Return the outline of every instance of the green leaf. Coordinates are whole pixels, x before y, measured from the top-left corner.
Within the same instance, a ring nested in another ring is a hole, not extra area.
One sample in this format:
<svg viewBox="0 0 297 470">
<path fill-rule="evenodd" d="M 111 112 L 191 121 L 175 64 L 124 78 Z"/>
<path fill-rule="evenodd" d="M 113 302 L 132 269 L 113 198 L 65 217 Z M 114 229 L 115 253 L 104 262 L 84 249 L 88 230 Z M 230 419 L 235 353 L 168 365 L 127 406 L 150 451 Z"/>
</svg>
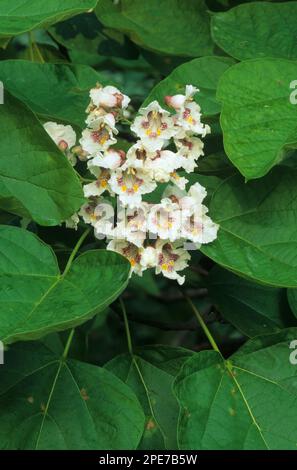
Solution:
<svg viewBox="0 0 297 470">
<path fill-rule="evenodd" d="M 141 0 L 122 0 L 116 3 L 111 0 L 101 0 L 98 5 L 95 11 L 100 21 L 107 27 L 119 30 L 127 34 L 133 42 L 143 47 L 153 51 L 179 56 L 196 57 L 211 54 L 213 49 L 213 44 L 210 35 L 210 21 L 204 0 L 161 0 L 150 0 L 148 3 Z"/>
<path fill-rule="evenodd" d="M 144 49 L 141 50 L 141 55 L 145 60 L 149 64 L 158 72 L 158 76 L 167 76 L 176 68 L 190 59 L 186 57 L 175 56 L 171 55 L 165 55 L 154 52 Z"/>
<path fill-rule="evenodd" d="M 32 112 L 18 101 L 5 93 L 5 103 L 1 106 L 0 127 L 1 138 L 0 147 L 0 207 L 10 212 L 31 218 L 42 225 L 56 225 L 69 217 L 78 210 L 84 200 L 81 185 L 70 164 L 47 134 Z"/>
<path fill-rule="evenodd" d="M 40 116 L 46 119 L 61 120 L 81 128 L 85 126 L 84 122 L 86 117 L 85 110 L 89 102 L 89 92 L 90 88 L 95 86 L 97 81 L 102 82 L 102 77 L 95 70 L 90 67 L 82 65 L 73 65 L 46 63 L 35 63 L 24 60 L 8 60 L 0 62 L 0 77 L 6 90 L 22 101 Z"/>
<path fill-rule="evenodd" d="M 215 13 L 212 17 L 211 24 L 212 37 L 218 46 L 230 55 L 240 60 L 250 59 L 248 58 L 275 57 L 293 59 L 297 58 L 296 40 L 297 32 L 296 16 L 297 14 L 297 2 L 288 2 L 272 4 L 264 1 L 244 4 L 235 7 L 226 12 Z"/>
<path fill-rule="evenodd" d="M 117 31 L 114 39 L 107 36 L 108 31 L 103 29 L 95 14 L 85 13 L 59 23 L 51 28 L 50 32 L 57 42 L 66 47 L 71 58 L 74 63 L 85 63 L 89 65 L 96 65 L 113 56 L 126 58 L 128 59 L 137 57 L 139 53 L 135 46 L 127 37 Z"/>
<path fill-rule="evenodd" d="M 209 115 L 214 115 L 220 112 L 220 105 L 216 100 L 216 91 L 219 80 L 221 76 L 234 62 L 231 58 L 210 56 L 196 59 L 178 66 L 171 74 L 155 86 L 155 87 L 146 99 L 143 106 L 145 106 L 154 100 L 158 100 L 163 107 L 164 103 L 164 97 L 167 95 L 172 95 L 180 93 L 184 93 L 186 85 L 191 84 L 198 87 L 200 92 L 196 94 L 195 98 L 201 107 L 204 114 Z"/>
<path fill-rule="evenodd" d="M 0 411 L 1 415 L 0 434 L 0 449 L 5 450 L 113 450 L 123 450 L 136 448 L 143 432 L 144 418 L 142 410 L 137 399 L 131 390 L 117 378 L 104 369 L 89 364 L 57 357 L 40 343 L 17 344 L 5 354 L 5 364 L 0 369 Z"/>
<path fill-rule="evenodd" d="M 296 148 L 297 142 L 297 107 L 289 101 L 292 90 L 289 85 L 297 78 L 297 62 L 281 59 L 256 59 L 235 65 L 225 72 L 220 81 L 217 93 L 217 99 L 222 103 L 221 124 L 223 131 L 225 152 L 231 161 L 247 179 L 259 178 L 266 174 L 270 169 L 285 157 L 285 152 L 291 148 Z"/>
<path fill-rule="evenodd" d="M 289 304 L 291 308 L 293 313 L 294 313 L 295 317 L 297 317 L 297 290 L 295 289 L 288 289 L 287 293 Z"/>
<path fill-rule="evenodd" d="M 88 251 L 79 256 L 72 264 L 68 272 L 61 274 L 53 251 L 30 232 L 14 227 L 0 226 L 0 273 L 1 277 L 0 300 L 1 304 L 0 337 L 3 342 L 8 343 L 18 340 L 36 339 L 51 332 L 67 329 L 82 323 L 104 309 L 115 300 L 127 285 L 130 268 L 129 262 L 123 257 L 114 252 L 103 250 L 94 250 Z"/>
<path fill-rule="evenodd" d="M 116 357 L 104 366 L 110 371 L 116 375 L 132 389 L 138 398 L 143 409 L 146 419 L 146 428 L 140 444 L 140 448 L 145 449 L 177 449 L 176 437 L 178 410 L 178 404 L 171 390 L 174 377 L 176 376 L 183 364 L 193 353 L 182 348 L 174 348 L 167 346 L 148 346 L 136 351 L 135 355 L 124 354 Z"/>
<path fill-rule="evenodd" d="M 230 322 L 244 334 L 250 337 L 257 336 L 263 334 L 276 332 L 285 327 L 293 325 L 293 317 L 291 317 L 290 312 L 286 298 L 286 291 L 283 289 L 277 289 L 264 286 L 246 280 L 239 277 L 216 266 L 211 271 L 207 279 L 207 284 L 210 295 L 216 306 L 224 318 Z"/>
<path fill-rule="evenodd" d="M 297 243 L 297 188 L 296 184 L 297 170 L 283 167 L 278 167 L 260 181 L 254 181 L 244 184 L 242 177 L 238 176 L 231 177 L 226 180 L 215 190 L 210 205 L 210 214 L 214 221 L 220 224 L 217 240 L 210 244 L 201 246 L 201 251 L 222 266 L 248 278 L 269 285 L 279 287 L 297 287 L 297 261 L 296 257 Z"/>
<path fill-rule="evenodd" d="M 227 361 L 214 351 L 205 351 L 197 354 L 186 362 L 175 383 L 175 391 L 181 406 L 179 422 L 179 449 L 200 450 L 262 450 L 266 449 L 281 450 L 296 450 L 297 436 L 297 420 L 294 412 L 297 396 L 296 382 L 297 378 L 297 367 L 289 361 L 291 341 L 297 339 L 297 329 L 290 329 L 274 335 L 268 335 L 250 341 Z"/>
<path fill-rule="evenodd" d="M 199 159 L 199 163 L 196 171 L 200 173 L 199 174 L 211 176 L 217 176 L 223 178 L 234 174 L 235 170 L 228 159 L 223 151 L 219 151 L 214 153 L 207 154 L 205 150 L 205 155 Z"/>
<path fill-rule="evenodd" d="M 46 28 L 52 24 L 93 8 L 96 6 L 97 0 L 69 0 L 61 2 L 60 0 L 52 0 L 48 1 L 42 0 L 30 0 L 30 3 L 26 0 L 15 0 L 12 2 L 9 0 L 1 0 L 0 5 L 0 36 L 13 36 L 39 28 Z"/>
</svg>

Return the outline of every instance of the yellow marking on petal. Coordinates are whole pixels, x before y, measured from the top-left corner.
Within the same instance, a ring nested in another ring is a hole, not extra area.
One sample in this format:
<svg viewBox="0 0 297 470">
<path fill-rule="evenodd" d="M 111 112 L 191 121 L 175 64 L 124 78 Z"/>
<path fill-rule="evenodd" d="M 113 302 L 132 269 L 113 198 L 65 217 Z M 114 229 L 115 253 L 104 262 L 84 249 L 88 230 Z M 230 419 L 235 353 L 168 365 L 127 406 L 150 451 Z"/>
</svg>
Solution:
<svg viewBox="0 0 297 470">
<path fill-rule="evenodd" d="M 97 218 L 94 213 L 92 214 L 90 214 L 90 219 L 94 221 L 98 220 L 97 219 Z"/>
<path fill-rule="evenodd" d="M 167 263 L 163 263 L 161 266 L 162 270 L 167 271 L 168 269 L 168 264 Z"/>
<path fill-rule="evenodd" d="M 102 146 L 108 139 L 108 136 L 103 136 L 99 141 L 99 142 Z"/>
<path fill-rule="evenodd" d="M 107 180 L 106 179 L 102 179 L 100 182 L 100 186 L 104 188 L 106 188 L 107 184 Z"/>
<path fill-rule="evenodd" d="M 133 258 L 132 258 L 129 260 L 132 267 L 134 267 L 136 263 L 136 260 Z"/>
<path fill-rule="evenodd" d="M 161 129 L 157 129 L 157 132 L 156 132 L 159 137 L 161 134 Z"/>
<path fill-rule="evenodd" d="M 149 129 L 147 130 L 146 131 L 146 135 L 150 136 L 151 134 L 151 130 Z"/>
<path fill-rule="evenodd" d="M 139 187 L 139 185 L 135 183 L 133 186 L 133 191 L 136 192 L 138 191 Z"/>
<path fill-rule="evenodd" d="M 193 118 L 194 117 L 190 116 L 186 118 L 186 121 L 190 123 L 191 125 L 193 122 Z"/>
<path fill-rule="evenodd" d="M 125 192 L 127 191 L 127 186 L 126 185 L 122 185 L 121 188 L 122 191 Z"/>
</svg>

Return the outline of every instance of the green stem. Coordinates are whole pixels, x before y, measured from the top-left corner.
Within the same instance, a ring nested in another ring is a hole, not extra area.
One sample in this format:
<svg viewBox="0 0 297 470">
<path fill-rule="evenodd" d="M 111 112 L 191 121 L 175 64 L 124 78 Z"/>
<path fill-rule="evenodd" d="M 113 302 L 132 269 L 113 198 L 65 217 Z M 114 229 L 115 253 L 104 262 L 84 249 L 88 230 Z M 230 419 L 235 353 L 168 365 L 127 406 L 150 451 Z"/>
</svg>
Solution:
<svg viewBox="0 0 297 470">
<path fill-rule="evenodd" d="M 35 46 L 35 50 L 37 54 L 39 57 L 41 63 L 45 63 L 45 61 L 42 55 L 37 43 L 35 41 L 34 46 Z"/>
<path fill-rule="evenodd" d="M 150 396 L 150 392 L 147 386 L 139 366 L 137 362 L 137 359 L 133 351 L 131 336 L 126 309 L 123 301 L 120 296 L 120 303 L 124 320 L 126 336 L 127 338 L 128 349 L 131 356 L 132 363 L 136 370 L 140 380 L 143 386 L 147 399 L 152 418 L 159 428 L 160 432 L 162 435 L 165 443 L 166 438 L 165 434 L 162 428 L 159 423 L 155 414 L 153 405 Z"/>
<path fill-rule="evenodd" d="M 34 33 L 31 31 L 27 34 L 29 34 L 29 51 L 30 59 L 33 63 L 34 61 L 34 52 L 35 52 L 39 59 L 41 63 L 45 63 L 45 61 L 37 44 L 34 37 Z"/>
<path fill-rule="evenodd" d="M 130 330 L 128 320 L 125 306 L 123 301 L 121 297 L 120 298 L 120 303 L 123 315 L 125 328 L 127 340 L 128 348 L 129 352 L 132 357 L 134 357 L 132 342 Z"/>
<path fill-rule="evenodd" d="M 55 376 L 53 382 L 48 398 L 43 414 L 43 416 L 37 437 L 36 442 L 35 449 L 38 449 L 39 444 L 43 428 L 48 412 L 49 408 L 53 395 L 62 367 L 67 358 L 68 354 L 75 330 L 73 329 L 72 328 L 69 335 L 62 355 L 60 359 L 58 368 Z"/>
<path fill-rule="evenodd" d="M 28 33 L 29 37 L 29 53 L 30 59 L 33 63 L 34 61 L 34 54 L 33 49 L 34 37 L 32 31 L 31 31 Z"/>
<path fill-rule="evenodd" d="M 188 296 L 184 295 L 185 298 L 190 306 L 198 321 L 200 325 L 208 339 L 213 349 L 217 352 L 222 356 L 222 355 L 210 331 L 204 321 L 201 315 L 196 307 Z"/>
<path fill-rule="evenodd" d="M 124 117 L 120 117 L 120 123 L 123 124 L 130 125 L 128 126 L 132 125 L 132 121 L 131 121 L 128 119 Z"/>
<path fill-rule="evenodd" d="M 84 241 L 88 235 L 91 229 L 89 228 L 87 228 L 81 236 L 77 242 L 69 258 L 64 271 L 63 274 L 63 276 L 65 276 L 69 270 L 76 255 L 79 249 Z"/>
<path fill-rule="evenodd" d="M 62 356 L 61 360 L 64 361 L 66 360 L 68 355 L 72 340 L 74 335 L 75 330 L 73 327 L 72 330 L 71 330 L 66 343 L 65 346 Z"/>
<path fill-rule="evenodd" d="M 76 174 L 80 180 L 80 181 L 84 183 L 84 182 L 87 183 L 91 183 L 96 181 L 95 179 L 85 178 L 82 176 L 80 174 L 77 170 L 74 169 L 74 170 Z"/>
<path fill-rule="evenodd" d="M 66 360 L 68 356 L 69 351 L 73 338 L 75 330 L 73 327 L 70 332 L 64 348 L 64 350 L 59 362 L 59 364 L 49 395 L 44 411 L 42 420 L 40 428 L 37 437 L 36 444 L 35 448 L 38 448 L 45 420 L 48 413 L 49 408 L 56 384 L 61 371 L 62 367 Z M 65 276 L 69 270 L 74 259 L 77 253 L 83 242 L 89 233 L 91 228 L 86 229 L 77 242 L 69 258 L 66 266 L 62 276 Z"/>
</svg>

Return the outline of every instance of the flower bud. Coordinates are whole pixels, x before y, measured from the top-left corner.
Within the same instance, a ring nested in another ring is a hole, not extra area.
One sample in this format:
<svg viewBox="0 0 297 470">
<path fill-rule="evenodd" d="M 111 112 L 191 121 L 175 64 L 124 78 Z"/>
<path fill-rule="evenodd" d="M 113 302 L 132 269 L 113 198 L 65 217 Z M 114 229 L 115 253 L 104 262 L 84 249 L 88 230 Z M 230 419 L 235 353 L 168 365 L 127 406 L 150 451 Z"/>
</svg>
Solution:
<svg viewBox="0 0 297 470">
<path fill-rule="evenodd" d="M 170 95 L 165 96 L 164 100 L 167 105 L 168 106 L 173 108 L 176 109 L 176 110 L 181 108 L 184 104 L 186 100 L 186 98 L 184 95 L 178 94 L 177 95 L 169 96 Z"/>
</svg>

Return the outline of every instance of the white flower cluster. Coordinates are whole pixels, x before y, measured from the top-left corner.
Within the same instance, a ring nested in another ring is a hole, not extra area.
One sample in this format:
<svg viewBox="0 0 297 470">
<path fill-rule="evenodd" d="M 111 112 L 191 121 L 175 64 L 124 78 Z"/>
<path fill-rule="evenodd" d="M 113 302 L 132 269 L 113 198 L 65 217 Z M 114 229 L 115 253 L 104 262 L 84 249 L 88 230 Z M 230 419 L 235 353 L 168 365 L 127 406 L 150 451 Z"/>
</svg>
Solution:
<svg viewBox="0 0 297 470">
<path fill-rule="evenodd" d="M 91 101 L 87 109 L 86 127 L 79 142 L 81 146 L 75 147 L 75 135 L 70 133 L 71 126 L 63 126 L 52 123 L 45 123 L 46 130 L 74 164 L 76 154 L 80 160 L 86 160 L 88 169 L 95 177 L 94 181 L 84 186 L 84 194 L 88 200 L 67 224 L 73 227 L 77 226 L 79 214 L 85 222 L 93 226 L 95 235 L 99 238 L 106 237 L 110 239 L 107 248 L 118 252 L 128 258 L 131 264 L 131 271 L 139 275 L 148 268 L 155 268 L 156 273 L 162 273 L 165 277 L 177 280 L 181 285 L 185 278 L 178 273 L 187 267 L 191 255 L 185 248 L 186 242 L 192 242 L 196 250 L 201 244 L 211 242 L 216 238 L 218 227 L 207 214 L 208 210 L 203 201 L 208 193 L 199 183 L 195 183 L 186 191 L 187 177 L 178 175 L 178 169 L 190 174 L 197 166 L 197 160 L 203 153 L 203 143 L 201 139 L 210 132 L 209 126 L 202 123 L 200 106 L 192 99 L 199 90 L 191 85 L 186 86 L 185 95 L 165 96 L 165 103 L 173 109 L 173 114 L 163 109 L 157 101 L 152 101 L 146 108 L 141 108 L 130 128 L 138 140 L 129 149 L 127 153 L 114 146 L 118 132 L 116 125 L 125 115 L 130 99 L 113 86 L 102 87 L 98 85 L 90 91 Z M 169 183 L 160 202 L 152 205 L 144 201 L 144 196 L 154 191 L 159 183 Z M 103 198 L 103 193 L 110 196 L 117 196 L 120 202 L 115 227 L 112 217 L 110 202 Z"/>
</svg>

